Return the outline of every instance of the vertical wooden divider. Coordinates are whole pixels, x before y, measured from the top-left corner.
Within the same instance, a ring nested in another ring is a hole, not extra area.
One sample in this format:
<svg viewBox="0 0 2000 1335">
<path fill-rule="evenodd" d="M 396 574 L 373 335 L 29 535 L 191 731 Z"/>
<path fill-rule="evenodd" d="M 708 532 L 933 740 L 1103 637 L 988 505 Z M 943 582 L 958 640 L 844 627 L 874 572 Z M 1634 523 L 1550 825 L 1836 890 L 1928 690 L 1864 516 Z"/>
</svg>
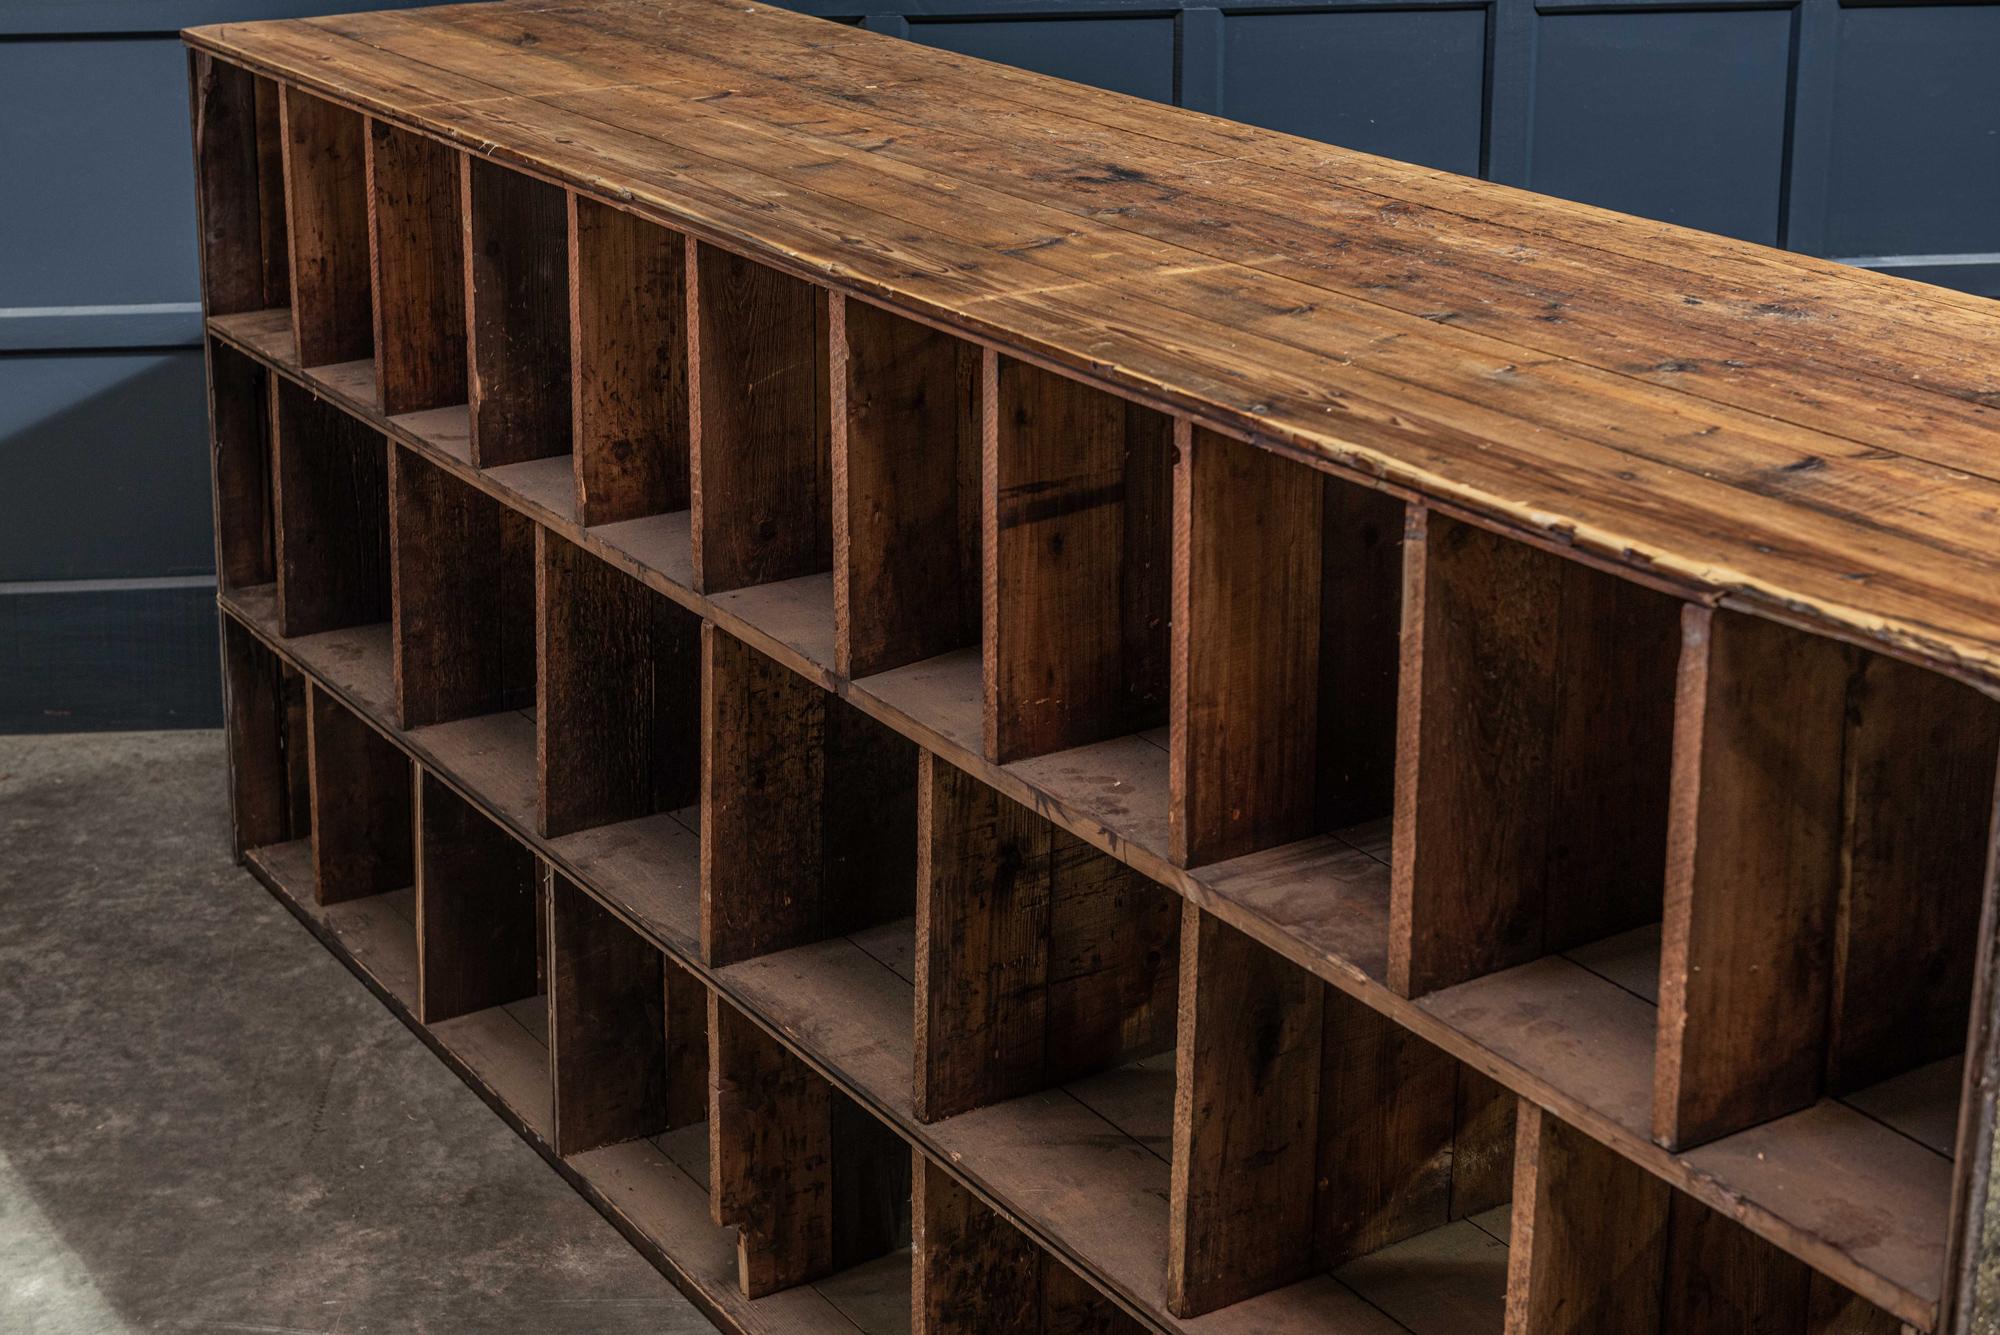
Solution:
<svg viewBox="0 0 2000 1335">
<path fill-rule="evenodd" d="M 566 193 L 557 187 L 468 154 L 460 155 L 465 264 L 464 279 L 472 463 L 484 468 L 569 453 L 571 446 L 571 371 Z"/>
<path fill-rule="evenodd" d="M 427 771 L 417 784 L 417 1013 L 422 1023 L 433 1024 L 535 995 L 540 987 L 537 975 L 537 902 L 541 871 L 533 853 Z"/>
<path fill-rule="evenodd" d="M 467 402 L 464 235 L 457 149 L 370 118 L 366 143 L 366 193 L 373 300 L 373 341 L 378 401 L 385 415 L 395 415 Z"/>
<path fill-rule="evenodd" d="M 705 962 L 716 967 L 911 914 L 914 909 L 914 884 L 917 757 L 915 745 L 821 688 L 718 629 L 704 622 L 702 667 L 701 810 L 702 935 Z"/>
<path fill-rule="evenodd" d="M 592 526 L 687 509 L 690 504 L 686 241 L 677 233 L 572 192 L 568 193 L 572 412 L 577 521 Z"/>
<path fill-rule="evenodd" d="M 235 854 L 308 836 L 310 828 L 308 727 L 304 718 L 304 682 L 236 620 L 226 616 L 221 619 L 221 651 L 225 673 L 224 725 L 226 731 Z"/>
<path fill-rule="evenodd" d="M 405 449 L 391 451 L 391 496 L 393 597 L 392 644 L 399 726 L 413 728 L 532 704 L 535 674 L 534 539 L 532 522 Z"/>
<path fill-rule="evenodd" d="M 982 594 L 985 757 L 1003 763 L 1147 729 L 1166 720 L 1168 695 L 1171 542 L 1172 424 L 1168 417 L 1047 371 L 988 351 L 983 369 Z"/>
<path fill-rule="evenodd" d="M 1661 1283 L 1672 1189 L 1639 1167 L 1525 1100 L 1518 1115 L 1514 1206 L 1511 1225 L 1506 1314 L 1507 1335 L 1596 1335 L 1613 1330 L 1625 1335 L 1652 1335 L 1660 1331 Z"/>
<path fill-rule="evenodd" d="M 705 1122 L 708 1116 L 710 1032 L 707 1001 L 708 989 L 699 977 L 673 960 L 667 960 L 663 972 L 663 1010 L 667 1083 L 665 1098 L 665 1130 L 673 1130 Z"/>
<path fill-rule="evenodd" d="M 1841 870 L 1844 707 L 1857 657 L 1847 646 L 1741 614 L 1690 606 L 1684 614 L 1674 758 L 1654 1101 L 1654 1138 L 1669 1149 L 1690 1146 L 1805 1106 L 1819 1096 L 1825 1067 L 1834 923 Z"/>
<path fill-rule="evenodd" d="M 1311 832 L 1316 810 L 1323 504 L 1321 474 L 1269 451 L 1178 421 L 1174 470 L 1171 737 L 1169 828 L 1171 857 L 1184 867 L 1204 864 L 1301 838 Z"/>
<path fill-rule="evenodd" d="M 412 886 L 415 878 L 413 830 L 413 762 L 397 747 L 318 687 L 309 688 L 309 725 L 311 768 L 311 817 L 316 901 L 326 906 Z"/>
<path fill-rule="evenodd" d="M 387 620 L 391 607 L 388 445 L 386 438 L 289 379 L 269 375 L 277 616 L 281 633 L 288 638 Z"/>
<path fill-rule="evenodd" d="M 695 585 L 703 592 L 717 592 L 829 570 L 832 563 L 830 420 L 826 292 L 806 282 L 689 237 L 686 275 L 692 487 L 692 553 Z"/>
<path fill-rule="evenodd" d="M 218 583 L 225 592 L 273 582 L 276 577 L 270 396 L 267 372 L 257 362 L 212 337 L 207 342 Z"/>
<path fill-rule="evenodd" d="M 830 298 L 832 490 L 834 522 L 835 671 L 855 679 L 979 643 L 981 352 L 977 346 L 876 307 L 835 295 Z"/>
<path fill-rule="evenodd" d="M 364 116 L 288 86 L 280 91 L 293 326 L 299 365 L 309 367 L 363 359 L 371 356 L 373 325 L 370 295 Z"/>
<path fill-rule="evenodd" d="M 281 129 L 277 87 L 272 82 L 200 51 L 189 52 L 205 313 L 218 316 L 285 306 L 289 298 Z"/>
<path fill-rule="evenodd" d="M 739 1282 L 746 1296 L 757 1297 L 818 1278 L 895 1249 L 908 1231 L 910 1151 L 898 1137 L 857 1107 L 728 1002 L 711 992 L 708 1002 L 710 1029 L 710 1186 L 714 1221 L 739 1228 Z"/>
<path fill-rule="evenodd" d="M 537 679 L 536 687 L 540 833 L 549 837 L 692 805 L 699 797 L 699 618 L 561 536 L 536 527 Z"/>
<path fill-rule="evenodd" d="M 1173 1040 L 1181 910 L 1179 898 L 927 751 L 919 754 L 916 958 L 916 1116 L 930 1122 L 1169 1048 Z"/>
<path fill-rule="evenodd" d="M 912 1151 L 913 1199 L 912 1333 L 916 1335 L 1136 1335 L 1145 1328 L 1005 1220 L 918 1151 Z"/>
<path fill-rule="evenodd" d="M 665 965 L 661 952 L 561 874 L 553 874 L 546 895 L 551 1068 L 553 1072 L 555 1147 L 564 1156 L 667 1131 L 668 1083 Z"/>
<path fill-rule="evenodd" d="M 1678 604 L 1675 599 L 1455 519 L 1414 508 L 1407 539 L 1388 984 L 1406 996 L 1419 995 L 1654 921 L 1659 916 L 1669 785 Z"/>
</svg>

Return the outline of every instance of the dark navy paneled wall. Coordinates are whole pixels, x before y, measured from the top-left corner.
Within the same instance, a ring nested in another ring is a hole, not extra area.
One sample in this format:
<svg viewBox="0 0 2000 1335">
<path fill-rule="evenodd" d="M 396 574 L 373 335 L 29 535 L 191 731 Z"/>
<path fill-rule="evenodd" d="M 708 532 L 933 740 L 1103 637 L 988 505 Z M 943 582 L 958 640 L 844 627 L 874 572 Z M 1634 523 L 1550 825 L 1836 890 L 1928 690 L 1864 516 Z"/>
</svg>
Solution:
<svg viewBox="0 0 2000 1335">
<path fill-rule="evenodd" d="M 1259 1 L 1223 7 L 1138 0 L 796 0 L 795 8 L 928 44 L 1353 147 L 2000 296 L 2000 3 L 1953 4 L 1626 0 L 1360 0 L 1313 6 Z M 190 24 L 352 7 L 324 0 L 9 0 L 0 13 L 0 431 L 0 730 L 215 720 L 214 635 L 206 585 L 211 563 L 184 59 L 173 33 Z"/>
</svg>

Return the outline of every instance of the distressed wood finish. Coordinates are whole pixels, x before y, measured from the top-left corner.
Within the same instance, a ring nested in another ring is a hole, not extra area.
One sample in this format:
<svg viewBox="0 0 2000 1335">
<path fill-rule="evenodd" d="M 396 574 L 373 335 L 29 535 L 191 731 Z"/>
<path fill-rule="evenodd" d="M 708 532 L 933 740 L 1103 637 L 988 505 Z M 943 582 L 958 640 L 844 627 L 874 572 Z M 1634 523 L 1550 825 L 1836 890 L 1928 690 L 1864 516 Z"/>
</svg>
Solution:
<svg viewBox="0 0 2000 1335">
<path fill-rule="evenodd" d="M 1999 740 L 1999 316 L 1970 299 L 1253 130 L 747 3 L 490 4 L 209 28 L 190 35 L 235 838 L 249 868 L 660 1267 L 732 1332 L 939 1330 L 1269 1335 L 1760 1329 L 1795 1335 L 1969 1334 L 1990 1321 L 1996 1007 L 1992 839 Z"/>
</svg>

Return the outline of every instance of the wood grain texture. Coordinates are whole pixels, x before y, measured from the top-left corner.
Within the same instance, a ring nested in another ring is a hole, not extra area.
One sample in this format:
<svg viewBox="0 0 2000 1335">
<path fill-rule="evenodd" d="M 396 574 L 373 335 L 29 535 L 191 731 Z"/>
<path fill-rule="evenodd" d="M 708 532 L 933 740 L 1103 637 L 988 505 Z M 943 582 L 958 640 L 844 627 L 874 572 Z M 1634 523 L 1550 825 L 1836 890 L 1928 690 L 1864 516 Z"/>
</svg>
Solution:
<svg viewBox="0 0 2000 1335">
<path fill-rule="evenodd" d="M 572 192 L 568 197 L 572 400 L 577 520 L 586 527 L 686 509 L 690 505 L 686 244 L 680 235 Z"/>
<path fill-rule="evenodd" d="M 1170 846 L 1176 860 L 1191 867 L 1252 852 L 1313 833 L 1319 734 L 1324 482 L 1311 468 L 1216 433 L 1177 425 L 1173 513 Z"/>
<path fill-rule="evenodd" d="M 708 1112 L 709 1029 L 707 1011 L 708 990 L 701 979 L 670 957 L 662 970 L 666 1084 L 664 1104 L 665 1129 L 674 1130 L 706 1121 Z"/>
<path fill-rule="evenodd" d="M 234 851 L 239 855 L 247 849 L 287 842 L 308 835 L 310 821 L 293 823 L 292 771 L 304 768 L 293 754 L 307 752 L 305 732 L 288 731 L 284 680 L 279 661 L 236 621 L 224 617 L 221 626 L 221 653 L 224 675 L 224 725 L 228 751 L 230 802 Z"/>
<path fill-rule="evenodd" d="M 390 528 L 388 492 L 389 445 L 381 435 L 286 379 L 269 376 L 271 467 L 279 622 L 286 636 L 299 636 L 384 621 L 390 613 Z"/>
<path fill-rule="evenodd" d="M 270 398 L 266 372 L 253 360 L 214 339 L 208 342 L 208 385 L 218 582 L 225 591 L 269 583 L 276 579 Z"/>
<path fill-rule="evenodd" d="M 1200 1315 L 1305 1276 L 1312 1267 L 1324 984 L 1189 903 L 1183 919 L 1167 1278 L 1168 1304 L 1178 1317 Z"/>
<path fill-rule="evenodd" d="M 699 796 L 700 621 L 692 614 L 616 568 L 553 533 L 537 527 L 536 595 L 540 632 L 537 638 L 536 722 L 540 831 L 548 837 L 694 805 Z"/>
<path fill-rule="evenodd" d="M 390 457 L 393 591 L 392 655 L 398 722 L 408 729 L 532 704 L 535 672 L 534 535 L 531 521 L 400 447 Z"/>
<path fill-rule="evenodd" d="M 190 81 L 205 310 L 216 315 L 259 310 L 288 303 L 288 281 L 283 200 L 282 154 L 275 84 L 203 52 L 190 52 Z"/>
<path fill-rule="evenodd" d="M 427 771 L 418 784 L 416 896 L 417 938 L 417 1015 L 427 1025 L 538 995 L 537 954 L 540 868 L 532 852 Z"/>
<path fill-rule="evenodd" d="M 914 913 L 917 749 L 906 740 L 708 622 L 703 628 L 701 773 L 702 941 L 705 961 L 714 967 Z"/>
<path fill-rule="evenodd" d="M 835 669 L 848 677 L 864 677 L 979 642 L 981 356 L 977 346 L 865 303 L 835 299 L 830 306 L 834 533 Z"/>
<path fill-rule="evenodd" d="M 1413 997 L 1648 922 L 1660 911 L 1678 628 L 1675 600 L 1434 512 L 1421 518 L 1407 546 L 1389 985 Z"/>
<path fill-rule="evenodd" d="M 1168 418 L 1050 372 L 990 353 L 983 377 L 984 414 L 982 539 L 985 684 L 984 748 L 988 759 L 1003 763 L 1139 731 L 1167 720 L 1171 546 L 1171 424 Z"/>
<path fill-rule="evenodd" d="M 311 687 L 309 710 L 311 773 L 311 820 L 316 903 L 330 905 L 406 888 L 414 882 L 412 761 L 406 754 L 323 691 Z"/>
<path fill-rule="evenodd" d="M 1180 913 L 1176 897 L 927 751 L 919 757 L 916 947 L 916 1116 L 930 1122 L 1163 1050 L 1172 1043 Z"/>
<path fill-rule="evenodd" d="M 693 562 L 696 588 L 712 593 L 831 569 L 832 538 L 829 388 L 826 381 L 826 295 L 809 283 L 689 238 L 687 272 Z"/>
<path fill-rule="evenodd" d="M 468 392 L 471 414 L 471 458 L 478 467 L 490 467 L 568 453 L 571 447 L 571 371 L 566 193 L 559 188 L 507 170 L 473 154 L 459 156 L 464 235 Z"/>
<path fill-rule="evenodd" d="M 1689 1147 L 1806 1105 L 1819 1095 L 1824 1076 L 1834 921 L 1841 870 L 1842 750 L 1845 702 L 1856 659 L 1846 647 L 1738 614 L 1687 608 L 1677 703 L 1654 1098 L 1654 1137 L 1667 1148 Z"/>
<path fill-rule="evenodd" d="M 546 896 L 550 1057 L 554 1103 L 554 1142 L 558 1152 L 567 1156 L 668 1130 L 666 989 L 661 952 L 558 872 L 551 875 Z"/>
<path fill-rule="evenodd" d="M 1666 1184 L 1525 1100 L 1520 1108 L 1507 1290 L 1506 1327 L 1507 1335 L 1593 1335 L 1610 1330 L 1645 1335 L 1661 1331 L 1660 1298 L 1672 1190 Z"/>
<path fill-rule="evenodd" d="M 366 142 L 366 194 L 373 307 L 373 344 L 377 391 L 384 413 L 394 415 L 467 402 L 464 249 L 459 153 L 433 140 L 370 118 Z"/>
<path fill-rule="evenodd" d="M 369 270 L 368 206 L 365 173 L 366 129 L 362 115 L 286 85 L 280 97 L 289 264 L 294 332 L 301 365 L 315 366 L 369 357 L 372 343 Z"/>
<path fill-rule="evenodd" d="M 1315 829 L 1342 829 L 1389 816 L 1393 812 L 1406 508 L 1400 497 L 1329 475 L 1323 479 L 1319 629 L 1319 685 Z"/>
</svg>

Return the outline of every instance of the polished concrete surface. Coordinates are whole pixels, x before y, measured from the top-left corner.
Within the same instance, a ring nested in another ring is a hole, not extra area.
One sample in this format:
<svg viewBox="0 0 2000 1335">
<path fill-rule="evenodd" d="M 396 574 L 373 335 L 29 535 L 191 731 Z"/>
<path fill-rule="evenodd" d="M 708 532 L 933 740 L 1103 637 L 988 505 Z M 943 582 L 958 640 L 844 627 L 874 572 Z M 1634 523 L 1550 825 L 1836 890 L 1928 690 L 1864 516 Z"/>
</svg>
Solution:
<svg viewBox="0 0 2000 1335">
<path fill-rule="evenodd" d="M 0 738 L 0 1330 L 25 1335 L 98 1335 L 125 1331 L 294 1332 L 707 1332 L 713 1328 L 229 858 L 221 735 L 190 732 Z"/>
</svg>

